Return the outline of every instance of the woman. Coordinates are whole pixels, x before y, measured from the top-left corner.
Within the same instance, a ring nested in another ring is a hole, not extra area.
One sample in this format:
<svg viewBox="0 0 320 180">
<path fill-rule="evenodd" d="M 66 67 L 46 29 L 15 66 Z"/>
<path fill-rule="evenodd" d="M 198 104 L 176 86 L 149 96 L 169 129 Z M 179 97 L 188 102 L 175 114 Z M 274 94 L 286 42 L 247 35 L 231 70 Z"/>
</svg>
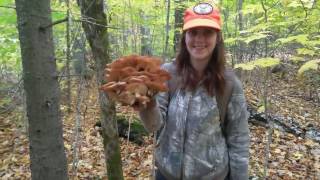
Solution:
<svg viewBox="0 0 320 180">
<path fill-rule="evenodd" d="M 157 170 L 156 175 L 156 179 L 169 179 L 167 180 L 184 179 L 196 180 L 205 179 L 235 179 L 237 180 L 248 179 L 249 143 L 249 132 L 248 128 L 246 104 L 240 81 L 233 76 L 233 74 L 225 70 L 225 56 L 224 47 L 221 30 L 221 23 L 219 11 L 206 3 L 201 3 L 190 9 L 185 10 L 183 31 L 180 50 L 174 62 L 164 64 L 163 67 L 171 74 L 172 78 L 168 83 L 169 88 L 169 92 L 157 94 L 156 100 L 152 100 L 145 109 L 140 108 L 140 116 L 147 130 L 151 132 L 160 131 L 157 144 L 155 155 Z M 225 119 L 220 117 L 224 113 L 219 106 L 218 99 L 225 95 L 226 87 L 230 81 L 232 86 L 232 91 L 226 106 Z"/>
</svg>

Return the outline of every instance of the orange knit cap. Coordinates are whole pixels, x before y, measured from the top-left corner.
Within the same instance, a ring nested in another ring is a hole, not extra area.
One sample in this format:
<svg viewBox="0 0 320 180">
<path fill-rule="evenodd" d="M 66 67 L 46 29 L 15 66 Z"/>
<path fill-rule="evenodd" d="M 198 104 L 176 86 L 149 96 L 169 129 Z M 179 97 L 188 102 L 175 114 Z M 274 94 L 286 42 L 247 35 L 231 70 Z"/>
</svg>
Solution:
<svg viewBox="0 0 320 180">
<path fill-rule="evenodd" d="M 211 4 L 207 3 L 199 3 L 199 4 L 195 6 L 192 8 L 188 8 L 185 12 L 184 16 L 184 20 L 183 31 L 196 27 L 210 27 L 216 29 L 220 31 L 221 29 L 221 24 L 222 26 L 220 14 L 218 9 L 214 8 Z"/>
</svg>

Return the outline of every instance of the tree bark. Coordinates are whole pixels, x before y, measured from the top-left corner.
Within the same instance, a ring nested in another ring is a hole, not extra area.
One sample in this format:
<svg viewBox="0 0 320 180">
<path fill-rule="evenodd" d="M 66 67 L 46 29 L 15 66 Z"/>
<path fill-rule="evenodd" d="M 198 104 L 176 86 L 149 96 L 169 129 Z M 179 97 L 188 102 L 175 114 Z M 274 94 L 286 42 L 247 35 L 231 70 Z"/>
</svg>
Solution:
<svg viewBox="0 0 320 180">
<path fill-rule="evenodd" d="M 176 0 L 174 1 L 175 5 L 175 13 L 174 18 L 175 16 L 174 31 L 174 49 L 175 53 L 179 51 L 179 45 L 181 37 L 181 32 L 180 32 L 182 28 L 183 24 L 183 13 L 185 8 L 182 3 L 182 0 Z"/>
<path fill-rule="evenodd" d="M 167 58 L 168 60 L 169 55 L 168 51 L 169 41 L 169 33 L 170 27 L 169 23 L 170 11 L 170 1 L 172 0 L 167 0 L 167 8 L 166 23 L 166 29 L 165 44 L 164 53 L 163 53 L 165 61 Z"/>
<path fill-rule="evenodd" d="M 140 27 L 141 37 L 141 55 L 152 55 L 151 43 L 150 34 L 150 29 L 149 27 L 145 25 L 141 25 Z M 142 10 L 140 12 L 140 17 L 145 21 L 149 20 L 148 19 L 148 17 L 146 16 Z"/>
<path fill-rule="evenodd" d="M 66 67 L 67 85 L 67 101 L 68 113 L 72 112 L 71 111 L 71 85 L 70 68 L 71 53 L 70 44 L 70 23 L 71 19 L 70 14 L 70 4 L 69 0 L 66 0 L 67 8 L 67 14 L 66 31 L 66 41 L 67 45 L 66 50 Z"/>
<path fill-rule="evenodd" d="M 242 12 L 243 0 L 238 0 L 237 3 L 237 11 L 238 15 L 237 18 L 238 16 L 237 22 L 238 20 L 239 29 L 240 37 L 241 35 L 241 31 L 243 31 L 243 17 Z M 239 46 L 238 53 L 237 63 L 242 63 L 243 61 L 243 55 L 244 47 L 245 47 L 243 42 L 239 42 Z M 232 64 L 232 67 L 234 67 L 234 61 Z"/>
<path fill-rule="evenodd" d="M 264 20 L 266 24 L 268 21 L 268 11 L 265 5 L 265 4 L 264 0 L 259 1 L 261 2 L 262 7 L 264 11 Z M 268 57 L 268 52 L 269 54 L 268 49 L 268 40 L 266 37 L 264 41 L 265 49 L 264 57 Z"/>
<path fill-rule="evenodd" d="M 68 179 L 67 172 L 67 161 L 64 148 L 63 139 L 62 123 L 60 115 L 59 107 L 60 91 L 57 76 L 56 66 L 53 43 L 52 27 L 47 26 L 52 23 L 50 5 L 50 0 L 15 0 L 16 6 L 21 53 L 22 58 L 24 86 L 26 94 L 27 114 L 29 123 L 30 161 L 31 175 L 32 179 L 61 180 Z M 50 28 L 41 28 L 46 26 Z"/>
<path fill-rule="evenodd" d="M 81 10 L 82 18 L 87 18 L 91 23 L 87 21 L 82 23 L 86 36 L 92 50 L 93 55 L 95 60 L 97 75 L 97 81 L 99 88 L 104 82 L 104 69 L 107 63 L 111 62 L 108 51 L 109 44 L 108 40 L 107 25 L 106 16 L 104 12 L 104 4 L 103 0 L 80 0 L 79 3 Z M 120 149 L 118 137 L 117 124 L 115 116 L 116 115 L 115 106 L 114 102 L 109 99 L 106 94 L 99 90 L 99 100 L 101 111 L 101 120 L 103 131 L 103 140 L 107 167 L 108 179 L 113 180 L 123 179 L 123 174 L 122 169 Z"/>
</svg>

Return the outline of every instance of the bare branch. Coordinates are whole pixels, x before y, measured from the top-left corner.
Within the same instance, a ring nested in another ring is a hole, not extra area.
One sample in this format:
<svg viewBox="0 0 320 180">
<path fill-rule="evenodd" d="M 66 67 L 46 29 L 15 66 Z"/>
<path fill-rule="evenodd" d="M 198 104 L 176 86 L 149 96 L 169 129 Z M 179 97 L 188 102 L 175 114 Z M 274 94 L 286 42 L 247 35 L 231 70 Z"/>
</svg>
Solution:
<svg viewBox="0 0 320 180">
<path fill-rule="evenodd" d="M 8 6 L 0 5 L 0 7 L 4 8 L 15 9 L 17 8 L 14 6 Z"/>
<path fill-rule="evenodd" d="M 104 27 L 112 29 L 121 29 L 116 27 L 110 26 L 106 26 L 102 24 L 97 23 L 92 21 L 90 21 L 86 19 L 82 18 L 83 19 L 74 19 L 74 21 L 79 22 L 84 22 L 98 26 Z"/>
<path fill-rule="evenodd" d="M 307 18 L 308 14 L 307 8 L 305 6 L 303 1 L 299 0 L 305 12 L 305 18 Z"/>
<path fill-rule="evenodd" d="M 40 30 L 44 30 L 55 25 L 65 22 L 69 19 L 66 17 L 66 18 L 59 20 L 56 21 L 51 24 L 48 25 L 43 27 L 40 27 Z"/>
</svg>

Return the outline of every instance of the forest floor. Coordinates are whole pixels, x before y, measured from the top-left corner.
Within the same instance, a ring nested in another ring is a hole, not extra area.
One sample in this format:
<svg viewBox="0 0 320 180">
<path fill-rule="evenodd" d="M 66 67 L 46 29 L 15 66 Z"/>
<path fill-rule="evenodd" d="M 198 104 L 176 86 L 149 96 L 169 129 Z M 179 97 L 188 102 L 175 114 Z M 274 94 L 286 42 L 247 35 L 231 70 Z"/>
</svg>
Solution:
<svg viewBox="0 0 320 180">
<path fill-rule="evenodd" d="M 99 133 L 99 128 L 95 127 L 95 123 L 99 120 L 99 104 L 97 100 L 97 87 L 88 84 L 81 95 L 77 95 L 77 87 L 75 84 L 73 92 L 73 97 L 83 97 L 81 119 L 81 127 L 78 146 L 77 162 L 73 163 L 74 157 L 73 145 L 75 141 L 74 128 L 75 130 L 75 119 L 80 116 L 76 111 L 76 98 L 74 98 L 72 113 L 67 113 L 65 104 L 61 106 L 63 118 L 64 134 L 63 134 L 68 162 L 69 173 L 70 179 L 106 179 L 106 173 L 105 162 L 102 139 Z M 296 136 L 274 128 L 272 135 L 268 164 L 268 179 L 312 179 L 316 180 L 320 179 L 320 144 L 313 140 Z M 24 124 L 22 120 L 21 110 L 16 110 L 6 114 L 1 114 L 0 119 L 0 179 L 30 179 L 31 175 L 29 165 L 30 165 L 28 140 Z M 289 116 L 293 119 L 302 127 L 313 126 L 319 129 L 319 105 L 311 101 L 305 100 L 299 93 L 303 90 L 299 84 L 276 79 L 270 87 L 272 89 L 270 93 L 272 106 L 271 113 L 280 114 L 287 117 Z M 119 138 L 121 143 L 121 152 L 125 179 L 131 180 L 136 179 L 149 179 L 151 174 L 152 164 L 153 141 L 151 135 L 144 138 L 144 143 L 140 146 L 123 138 Z M 266 158 L 266 148 L 268 140 L 268 129 L 264 126 L 259 126 L 250 124 L 251 137 L 250 156 L 250 175 L 251 179 L 259 179 L 263 176 Z M 256 105 L 259 104 L 259 93 L 254 85 L 245 86 L 248 103 Z M 129 116 L 134 112 L 129 108 L 118 108 L 117 111 Z"/>
</svg>

